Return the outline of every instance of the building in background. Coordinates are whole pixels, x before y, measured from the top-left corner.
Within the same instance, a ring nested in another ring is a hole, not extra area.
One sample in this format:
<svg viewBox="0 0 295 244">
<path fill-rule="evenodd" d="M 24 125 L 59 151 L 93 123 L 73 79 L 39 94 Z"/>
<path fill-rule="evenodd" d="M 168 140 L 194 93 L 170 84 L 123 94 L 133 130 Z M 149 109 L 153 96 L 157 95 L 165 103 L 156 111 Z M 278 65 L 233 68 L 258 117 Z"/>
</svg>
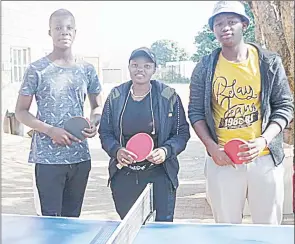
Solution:
<svg viewBox="0 0 295 244">
<path fill-rule="evenodd" d="M 54 6 L 49 9 L 43 7 L 44 3 L 37 2 L 12 2 L 2 2 L 1 30 L 2 28 L 1 35 L 2 44 L 1 55 L 1 73 L 2 79 L 1 83 L 2 101 L 1 117 L 3 122 L 5 116 L 13 114 L 19 90 L 25 71 L 29 64 L 50 53 L 52 49 L 52 40 L 47 34 L 49 25 L 48 20 L 51 13 L 58 8 Z M 77 52 L 78 54 L 76 58 L 93 64 L 97 72 L 100 73 L 99 57 L 95 56 L 94 52 L 92 56 L 82 53 L 84 52 Z M 34 100 L 30 111 L 34 114 L 36 113 L 36 104 Z"/>
<path fill-rule="evenodd" d="M 53 2 L 37 2 L 39 1 L 24 2 L 6 1 L 2 3 L 1 28 L 2 49 L 1 56 L 1 69 L 2 81 L 1 85 L 2 97 L 2 109 L 1 111 L 2 119 L 8 109 L 9 113 L 14 111 L 15 103 L 18 95 L 18 91 L 23 78 L 24 73 L 29 64 L 50 53 L 52 49 L 52 41 L 48 34 L 49 23 L 48 22 L 50 14 L 57 9 L 64 7 L 72 11 L 76 19 L 78 31 L 73 49 L 77 59 L 91 63 L 95 68 L 102 83 L 106 80 L 107 83 L 117 83 L 122 81 L 122 70 L 115 65 L 103 61 L 100 57 L 100 49 L 104 49 L 99 45 L 93 45 L 98 42 L 99 33 L 95 33 L 90 40 L 86 35 L 88 26 L 79 30 L 79 27 L 85 25 L 82 21 L 87 22 L 85 15 L 85 11 L 82 11 L 79 3 L 71 2 L 67 3 Z M 31 110 L 35 111 L 35 105 L 34 103 Z"/>
</svg>

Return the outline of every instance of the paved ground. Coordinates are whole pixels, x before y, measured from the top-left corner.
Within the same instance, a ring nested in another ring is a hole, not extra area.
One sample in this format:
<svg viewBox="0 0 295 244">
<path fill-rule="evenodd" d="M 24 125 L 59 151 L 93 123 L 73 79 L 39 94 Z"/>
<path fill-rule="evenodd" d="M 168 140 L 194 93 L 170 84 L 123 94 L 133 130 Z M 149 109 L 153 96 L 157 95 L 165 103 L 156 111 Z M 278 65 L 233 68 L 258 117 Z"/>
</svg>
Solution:
<svg viewBox="0 0 295 244">
<path fill-rule="evenodd" d="M 34 202 L 32 186 L 32 168 L 27 162 L 30 139 L 13 135 L 3 134 L 2 139 L 2 213 L 29 214 L 35 214 Z M 182 221 L 186 220 L 197 222 L 213 222 L 211 210 L 205 198 L 205 182 L 203 174 L 204 150 L 202 144 L 198 141 L 196 137 L 193 137 L 188 144 L 187 149 L 180 156 L 180 185 L 177 195 L 177 201 L 175 215 L 176 221 Z M 93 161 L 92 168 L 84 202 L 82 213 L 82 217 L 87 218 L 114 219 L 119 219 L 115 211 L 109 188 L 107 186 L 107 173 L 108 157 L 105 152 L 101 149 L 98 138 L 95 138 L 90 141 L 90 145 Z M 293 223 L 293 219 L 292 215 L 286 215 L 283 223 L 288 224 Z M 250 217 L 246 217 L 243 222 L 250 223 Z"/>
</svg>

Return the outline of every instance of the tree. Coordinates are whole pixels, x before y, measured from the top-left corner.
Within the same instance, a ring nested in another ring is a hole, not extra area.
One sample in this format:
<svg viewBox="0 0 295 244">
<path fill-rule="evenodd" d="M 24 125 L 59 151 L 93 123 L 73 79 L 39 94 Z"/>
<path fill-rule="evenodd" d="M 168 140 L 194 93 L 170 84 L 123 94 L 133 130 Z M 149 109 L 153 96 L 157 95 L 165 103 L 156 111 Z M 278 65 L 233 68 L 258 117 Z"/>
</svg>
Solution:
<svg viewBox="0 0 295 244">
<path fill-rule="evenodd" d="M 203 56 L 205 56 L 209 54 L 214 50 L 219 47 L 220 47 L 220 45 L 216 39 L 213 32 L 210 29 L 208 25 L 205 25 L 202 30 L 203 31 L 198 32 L 196 36 L 195 35 L 195 40 L 194 44 L 196 44 L 197 50 L 195 54 L 191 57 L 192 61 L 197 62 L 199 62 Z"/>
<path fill-rule="evenodd" d="M 184 61 L 189 60 L 189 56 L 188 55 L 184 49 L 180 47 L 178 43 L 170 40 L 162 39 L 164 40 L 159 40 L 155 42 L 151 45 L 151 49 L 155 54 L 156 55 L 158 64 L 164 66 L 165 68 L 166 62 L 179 61 Z"/>
<path fill-rule="evenodd" d="M 210 29 L 208 25 L 205 25 L 202 30 L 202 31 L 198 32 L 196 36 L 195 35 L 195 40 L 194 44 L 196 44 L 197 49 L 196 53 L 190 58 L 195 62 L 199 62 L 203 56 L 210 54 L 211 52 L 220 46 L 219 42 L 216 39 L 213 32 Z M 245 7 L 246 13 L 250 18 L 250 23 L 245 33 L 244 32 L 244 37 L 246 42 L 255 42 L 255 26 L 254 17 L 252 12 L 248 3 L 244 2 L 243 3 Z"/>
<path fill-rule="evenodd" d="M 249 5 L 253 12 L 255 19 L 256 24 L 255 37 L 259 40 L 261 45 L 272 51 L 277 52 L 281 56 L 288 80 L 292 91 L 294 92 L 294 1 L 248 1 Z M 294 123 L 290 123 L 292 124 L 284 131 L 284 141 L 289 144 L 294 144 Z"/>
</svg>

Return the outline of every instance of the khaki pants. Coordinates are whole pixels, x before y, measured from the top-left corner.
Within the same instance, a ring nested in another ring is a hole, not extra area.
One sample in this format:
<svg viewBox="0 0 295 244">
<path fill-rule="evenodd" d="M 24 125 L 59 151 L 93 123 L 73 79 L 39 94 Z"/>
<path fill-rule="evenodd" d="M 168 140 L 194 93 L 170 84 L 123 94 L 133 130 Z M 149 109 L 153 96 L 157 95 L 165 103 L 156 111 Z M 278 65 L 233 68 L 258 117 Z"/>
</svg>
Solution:
<svg viewBox="0 0 295 244">
<path fill-rule="evenodd" d="M 252 163 L 245 165 L 236 165 L 236 169 L 231 166 L 219 166 L 215 164 L 212 158 L 208 156 L 206 160 L 205 169 L 205 175 L 207 179 L 207 191 L 214 218 L 217 223 L 227 223 L 238 224 L 242 222 L 243 212 L 245 201 L 247 198 L 251 214 L 253 223 L 258 224 L 271 224 L 276 225 L 281 224 L 283 216 L 284 186 L 284 168 L 282 164 L 276 167 L 270 154 L 258 158 Z"/>
</svg>

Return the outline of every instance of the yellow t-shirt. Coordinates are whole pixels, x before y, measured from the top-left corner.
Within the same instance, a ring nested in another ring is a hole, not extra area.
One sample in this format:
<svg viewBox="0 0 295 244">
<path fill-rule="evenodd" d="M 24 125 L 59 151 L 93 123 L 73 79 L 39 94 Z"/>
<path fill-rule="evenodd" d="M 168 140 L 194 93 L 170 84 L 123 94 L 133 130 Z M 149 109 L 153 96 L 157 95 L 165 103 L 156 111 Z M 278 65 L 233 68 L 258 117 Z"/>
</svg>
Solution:
<svg viewBox="0 0 295 244">
<path fill-rule="evenodd" d="M 212 87 L 213 91 L 212 101 L 213 113 L 216 131 L 218 139 L 219 145 L 223 146 L 228 141 L 235 138 L 239 138 L 245 140 L 253 139 L 261 135 L 261 111 L 260 106 L 261 80 L 259 66 L 259 60 L 258 53 L 255 47 L 251 45 L 248 45 L 248 57 L 245 61 L 237 63 L 226 60 L 221 53 L 216 67 Z M 266 155 L 270 151 L 266 148 L 260 155 Z"/>
</svg>

